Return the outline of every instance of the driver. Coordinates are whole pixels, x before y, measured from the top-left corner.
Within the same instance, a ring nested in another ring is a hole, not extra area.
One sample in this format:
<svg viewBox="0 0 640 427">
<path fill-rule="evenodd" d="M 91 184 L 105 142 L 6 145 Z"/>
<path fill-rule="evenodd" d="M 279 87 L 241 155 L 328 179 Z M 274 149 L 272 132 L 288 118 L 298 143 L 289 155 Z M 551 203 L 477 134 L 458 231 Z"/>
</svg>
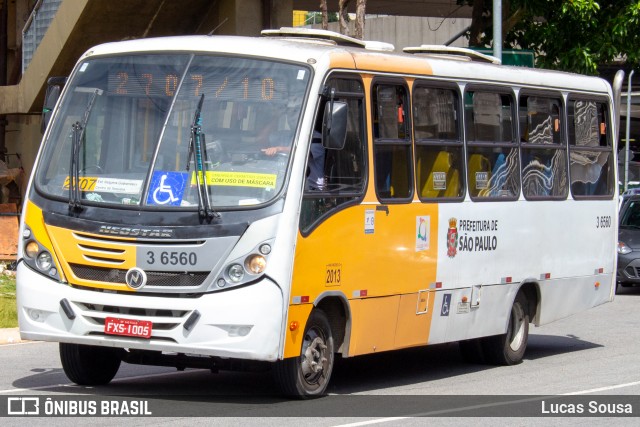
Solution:
<svg viewBox="0 0 640 427">
<path fill-rule="evenodd" d="M 288 87 L 282 92 L 282 97 L 286 102 L 286 108 L 274 111 L 274 118 L 263 130 L 262 135 L 266 135 L 268 147 L 260 150 L 267 156 L 273 156 L 279 153 L 289 153 L 294 135 L 297 122 L 299 116 L 302 103 L 303 92 L 293 90 L 289 93 Z"/>
</svg>

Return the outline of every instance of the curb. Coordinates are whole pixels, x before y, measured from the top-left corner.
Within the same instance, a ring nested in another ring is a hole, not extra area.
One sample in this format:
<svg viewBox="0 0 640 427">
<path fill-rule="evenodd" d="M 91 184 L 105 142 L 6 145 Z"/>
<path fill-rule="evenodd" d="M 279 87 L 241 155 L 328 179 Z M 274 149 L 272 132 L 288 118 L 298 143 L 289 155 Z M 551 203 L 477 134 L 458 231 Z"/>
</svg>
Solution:
<svg viewBox="0 0 640 427">
<path fill-rule="evenodd" d="M 13 344 L 17 343 L 24 342 L 20 336 L 19 330 L 16 326 L 16 328 L 6 328 L 0 329 L 0 345 L 9 344 Z"/>
</svg>

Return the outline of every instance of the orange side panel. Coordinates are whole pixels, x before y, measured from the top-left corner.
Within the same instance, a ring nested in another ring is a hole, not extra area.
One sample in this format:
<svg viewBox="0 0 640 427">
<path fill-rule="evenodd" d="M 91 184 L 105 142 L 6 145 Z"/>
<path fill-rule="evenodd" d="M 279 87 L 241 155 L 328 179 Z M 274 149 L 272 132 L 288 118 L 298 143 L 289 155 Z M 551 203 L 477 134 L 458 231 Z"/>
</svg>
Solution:
<svg viewBox="0 0 640 427">
<path fill-rule="evenodd" d="M 402 295 L 400 299 L 398 314 L 398 320 L 395 335 L 395 348 L 400 348 L 423 345 L 426 345 L 429 335 L 435 295 L 434 291 L 432 292 L 424 292 L 420 294 L 421 302 L 418 301 L 418 293 Z M 416 312 L 418 307 L 426 313 L 418 314 Z"/>
<path fill-rule="evenodd" d="M 330 55 L 330 68 L 334 68 L 351 69 L 355 68 L 355 64 L 353 58 L 350 54 L 345 51 L 340 52 L 332 52 Z"/>
<path fill-rule="evenodd" d="M 284 358 L 296 357 L 300 355 L 306 322 L 314 305 L 310 304 L 304 304 L 302 305 L 290 305 L 288 312 L 288 319 L 285 326 L 286 330 L 284 352 Z M 290 327 L 289 327 L 292 322 L 298 322 L 298 327 L 295 331 L 291 331 Z"/>
<path fill-rule="evenodd" d="M 401 57 L 385 55 L 374 52 L 361 52 L 353 55 L 356 64 L 356 68 L 360 70 L 414 74 L 432 75 L 433 72 L 427 59 L 419 57 Z"/>
<path fill-rule="evenodd" d="M 375 298 L 355 300 L 351 300 L 352 322 L 351 336 L 349 354 L 351 356 L 395 349 L 395 335 L 399 304 L 400 300 L 400 296 L 391 296 L 389 297 Z"/>
</svg>

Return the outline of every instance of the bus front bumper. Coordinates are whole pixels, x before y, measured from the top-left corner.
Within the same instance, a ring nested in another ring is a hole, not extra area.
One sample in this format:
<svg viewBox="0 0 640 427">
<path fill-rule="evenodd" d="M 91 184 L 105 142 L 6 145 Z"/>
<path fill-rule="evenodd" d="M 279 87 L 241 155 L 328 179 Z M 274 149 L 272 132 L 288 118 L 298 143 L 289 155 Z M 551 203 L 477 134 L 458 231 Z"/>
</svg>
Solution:
<svg viewBox="0 0 640 427">
<path fill-rule="evenodd" d="M 254 284 L 231 290 L 206 294 L 196 298 L 162 297 L 120 294 L 78 289 L 49 279 L 33 271 L 23 263 L 19 263 L 17 273 L 17 295 L 19 328 L 22 339 L 48 341 L 189 354 L 264 361 L 274 361 L 279 358 L 283 310 L 282 291 L 273 281 L 264 279 Z M 153 322 L 151 338 L 129 337 L 104 333 L 106 317 Z"/>
</svg>

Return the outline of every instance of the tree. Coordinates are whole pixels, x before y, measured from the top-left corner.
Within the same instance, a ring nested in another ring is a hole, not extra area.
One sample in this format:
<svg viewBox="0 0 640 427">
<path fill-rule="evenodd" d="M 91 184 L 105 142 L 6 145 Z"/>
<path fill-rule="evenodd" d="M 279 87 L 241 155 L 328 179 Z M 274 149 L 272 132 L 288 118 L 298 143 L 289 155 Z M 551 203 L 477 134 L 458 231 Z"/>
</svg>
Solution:
<svg viewBox="0 0 640 427">
<path fill-rule="evenodd" d="M 366 0 L 356 0 L 356 11 L 355 32 L 354 37 L 362 40 L 364 36 L 365 15 L 366 5 Z M 348 16 L 348 7 L 352 0 L 338 0 L 339 9 L 338 16 L 339 14 L 340 33 L 342 34 L 349 35 L 348 26 L 349 19 Z"/>
<path fill-rule="evenodd" d="M 323 31 L 328 29 L 328 24 L 329 20 L 327 8 L 327 1 L 325 0 L 321 0 L 320 5 L 321 9 L 322 21 L 322 27 Z"/>
<path fill-rule="evenodd" d="M 531 49 L 535 52 L 537 65 L 544 68 L 550 68 L 596 75 L 598 65 L 608 64 L 618 58 L 625 58 L 628 64 L 637 65 L 640 60 L 640 0 L 502 0 L 503 42 L 504 47 Z M 493 35 L 491 24 L 491 12 L 492 2 L 488 0 L 457 0 L 461 4 L 467 4 L 474 7 L 470 36 L 470 46 L 482 45 L 490 46 Z M 477 13 L 476 8 L 482 8 L 482 13 Z"/>
<path fill-rule="evenodd" d="M 365 13 L 366 5 L 366 0 L 356 0 L 356 15 L 355 34 L 355 38 L 362 40 L 364 37 Z"/>
<path fill-rule="evenodd" d="M 348 35 L 348 23 L 349 21 L 347 8 L 351 0 L 339 0 L 339 13 L 338 11 L 339 19 L 339 23 L 340 33 L 343 34 Z"/>
</svg>

